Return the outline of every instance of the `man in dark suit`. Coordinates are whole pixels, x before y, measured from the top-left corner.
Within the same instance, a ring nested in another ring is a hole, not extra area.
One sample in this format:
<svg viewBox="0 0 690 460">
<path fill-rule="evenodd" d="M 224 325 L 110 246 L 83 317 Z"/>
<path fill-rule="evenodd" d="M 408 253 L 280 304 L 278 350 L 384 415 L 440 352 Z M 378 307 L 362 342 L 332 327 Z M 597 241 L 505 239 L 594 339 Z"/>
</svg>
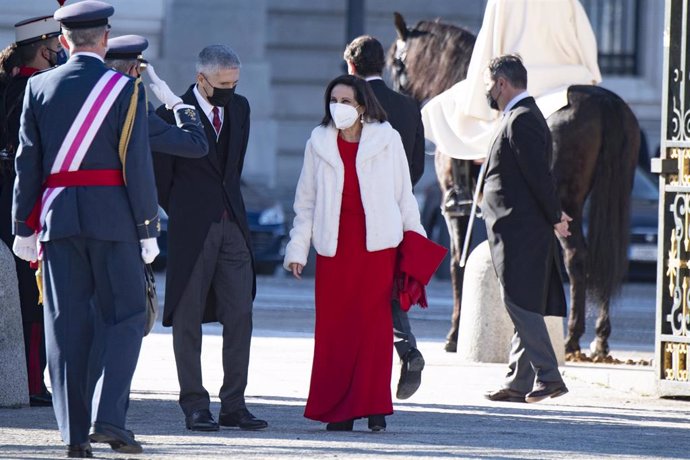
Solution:
<svg viewBox="0 0 690 460">
<path fill-rule="evenodd" d="M 365 35 L 356 38 L 345 48 L 344 57 L 350 74 L 366 79 L 388 116 L 388 121 L 400 134 L 406 154 L 413 187 L 423 175 L 425 150 L 424 129 L 418 104 L 414 99 L 400 94 L 388 88 L 381 77 L 384 66 L 384 52 L 381 43 L 372 36 Z M 421 373 L 425 364 L 423 357 L 417 348 L 415 337 L 412 332 L 407 313 L 401 309 L 397 300 L 392 300 L 392 313 L 394 333 L 396 338 L 395 347 L 401 361 L 401 373 L 396 393 L 397 399 L 407 399 L 415 393 L 421 384 Z"/>
<path fill-rule="evenodd" d="M 4 153 L 0 154 L 0 237 L 10 248 L 13 242 L 11 213 L 13 184 L 15 175 L 13 162 L 17 149 L 23 98 L 26 85 L 30 76 L 57 64 L 64 51 L 58 40 L 60 33 L 60 25 L 51 15 L 29 19 L 15 24 L 16 48 L 21 61 L 18 73 L 11 78 L 6 87 L 1 89 L 0 103 L 4 104 L 0 109 L 0 148 Z M 44 383 L 44 374 L 46 366 L 45 340 L 43 322 L 43 309 L 39 303 L 35 272 L 26 261 L 15 257 L 21 308 L 30 401 L 31 406 L 50 406 L 53 400 Z"/>
<path fill-rule="evenodd" d="M 58 9 L 53 17 L 62 24 L 63 34 L 59 40 L 72 56 L 65 65 L 34 75 L 28 82 L 22 111 L 13 205 L 14 241 L 13 250 L 22 260 L 37 261 L 37 238 L 41 242 L 47 354 L 52 385 L 54 410 L 69 457 L 92 457 L 90 441 L 108 443 L 114 450 L 124 453 L 141 453 L 142 447 L 125 427 L 131 379 L 135 369 L 144 332 L 146 309 L 144 286 L 144 263 L 151 263 L 158 252 L 156 241 L 159 223 L 153 167 L 149 148 L 144 91 L 131 78 L 107 68 L 103 63 L 109 30 L 108 19 L 114 12 L 113 7 L 101 1 L 87 0 Z M 104 319 L 102 375 L 95 392 L 93 414 L 88 381 L 95 369 L 89 369 L 90 348 L 94 341 L 93 304 Z"/>
<path fill-rule="evenodd" d="M 240 187 L 240 182 L 250 129 L 250 111 L 247 99 L 234 92 L 240 76 L 240 61 L 233 50 L 224 45 L 211 45 L 200 51 L 197 63 L 197 80 L 182 97 L 183 102 L 195 106 L 201 116 L 209 143 L 209 155 L 200 159 L 189 159 L 153 153 L 160 204 L 169 215 L 168 232 L 169 255 L 163 325 L 173 327 L 173 343 L 180 389 L 179 403 L 185 415 L 186 428 L 198 431 L 214 431 L 220 429 L 209 410 L 210 396 L 202 384 L 201 361 L 202 322 L 219 321 L 223 326 L 223 357 L 224 381 L 219 393 L 221 404 L 219 425 L 249 430 L 264 429 L 267 423 L 254 417 L 246 408 L 244 396 L 247 378 L 252 327 L 252 305 L 255 292 L 255 279 L 248 224 Z M 172 113 L 161 106 L 157 111 L 166 122 L 173 123 Z"/>
<path fill-rule="evenodd" d="M 548 334 L 544 319 L 544 315 L 565 316 L 566 306 L 559 266 L 556 234 L 567 238 L 569 217 L 562 212 L 554 181 L 550 171 L 552 148 L 550 131 L 543 116 L 532 97 L 527 92 L 527 72 L 518 55 L 505 55 L 492 60 L 486 73 L 487 101 L 492 108 L 503 112 L 503 118 L 480 174 L 480 190 L 484 192 L 481 204 L 487 230 L 493 264 L 500 282 L 502 297 L 515 328 L 509 359 L 509 370 L 502 388 L 486 394 L 487 398 L 494 401 L 536 402 L 546 398 L 560 396 L 568 391 L 559 372 L 557 359 Z"/>
</svg>

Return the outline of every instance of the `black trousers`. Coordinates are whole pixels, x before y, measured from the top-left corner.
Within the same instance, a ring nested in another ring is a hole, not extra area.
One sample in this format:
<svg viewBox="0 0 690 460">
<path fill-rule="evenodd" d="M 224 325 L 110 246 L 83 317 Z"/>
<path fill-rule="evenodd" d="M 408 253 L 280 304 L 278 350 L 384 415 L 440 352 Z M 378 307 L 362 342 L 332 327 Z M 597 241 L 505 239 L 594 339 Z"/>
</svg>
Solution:
<svg viewBox="0 0 690 460">
<path fill-rule="evenodd" d="M 417 348 L 416 339 L 412 332 L 407 312 L 402 310 L 398 301 L 394 299 L 391 303 L 392 309 L 392 320 L 393 324 L 395 341 L 394 344 L 398 355 L 401 360 L 411 348 Z"/>
<path fill-rule="evenodd" d="M 223 361 L 224 379 L 219 394 L 223 411 L 233 411 L 245 407 L 244 392 L 246 387 L 252 329 L 252 302 L 253 270 L 250 252 L 240 228 L 234 221 L 224 217 L 220 222 L 212 224 L 183 294 L 173 314 L 173 343 L 180 389 L 179 403 L 186 416 L 197 410 L 209 408 L 210 398 L 202 383 L 201 354 L 202 340 L 202 320 L 210 296 L 214 297 L 216 319 L 223 325 Z"/>
</svg>

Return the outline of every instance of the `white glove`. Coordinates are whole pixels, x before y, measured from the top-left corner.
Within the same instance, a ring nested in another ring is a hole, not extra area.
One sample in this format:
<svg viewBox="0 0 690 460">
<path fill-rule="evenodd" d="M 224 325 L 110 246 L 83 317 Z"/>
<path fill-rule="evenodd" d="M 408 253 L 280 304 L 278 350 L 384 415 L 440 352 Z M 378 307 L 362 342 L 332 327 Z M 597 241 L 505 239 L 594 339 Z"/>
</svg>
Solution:
<svg viewBox="0 0 690 460">
<path fill-rule="evenodd" d="M 174 94 L 165 81 L 159 78 L 155 71 L 153 66 L 149 63 L 146 70 L 152 82 L 149 86 L 157 98 L 170 110 L 176 105 L 182 103 L 182 99 L 178 96 Z"/>
<path fill-rule="evenodd" d="M 38 260 L 37 239 L 37 233 L 27 237 L 15 236 L 12 248 L 17 257 L 28 262 L 34 262 Z"/>
<path fill-rule="evenodd" d="M 156 257 L 160 252 L 157 242 L 157 238 L 149 238 L 140 240 L 141 250 L 141 257 L 145 264 L 149 264 L 153 262 Z"/>
</svg>

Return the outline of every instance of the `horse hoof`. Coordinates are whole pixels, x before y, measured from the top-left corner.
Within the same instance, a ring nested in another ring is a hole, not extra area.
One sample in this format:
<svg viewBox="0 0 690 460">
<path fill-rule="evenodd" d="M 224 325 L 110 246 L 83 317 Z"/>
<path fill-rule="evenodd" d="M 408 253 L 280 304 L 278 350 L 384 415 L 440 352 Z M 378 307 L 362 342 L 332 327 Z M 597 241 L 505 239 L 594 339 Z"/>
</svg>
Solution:
<svg viewBox="0 0 690 460">
<path fill-rule="evenodd" d="M 593 359 L 597 358 L 601 359 L 605 359 L 609 354 L 609 348 L 607 344 L 596 339 L 591 342 L 589 347 L 590 353 L 590 357 Z"/>
<path fill-rule="evenodd" d="M 578 342 L 571 339 L 566 340 L 565 349 L 565 353 L 567 354 L 572 353 L 574 354 L 580 352 L 581 350 L 580 346 Z"/>
</svg>

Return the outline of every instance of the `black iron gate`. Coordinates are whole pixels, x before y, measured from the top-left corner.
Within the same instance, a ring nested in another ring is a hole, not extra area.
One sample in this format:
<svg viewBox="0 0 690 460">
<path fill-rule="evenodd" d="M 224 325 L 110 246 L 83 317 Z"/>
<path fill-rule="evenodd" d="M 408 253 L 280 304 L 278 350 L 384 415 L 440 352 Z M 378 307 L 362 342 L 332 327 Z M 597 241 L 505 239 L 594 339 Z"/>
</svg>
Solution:
<svg viewBox="0 0 690 460">
<path fill-rule="evenodd" d="M 689 0 L 666 0 L 664 39 L 664 84 L 662 122 L 661 159 L 654 161 L 653 170 L 661 175 L 660 184 L 659 229 L 660 238 L 657 281 L 657 288 L 655 368 L 659 394 L 663 396 L 679 395 L 690 396 L 690 358 L 688 354 L 690 341 L 690 77 L 690 60 L 687 53 L 690 42 Z"/>
</svg>

